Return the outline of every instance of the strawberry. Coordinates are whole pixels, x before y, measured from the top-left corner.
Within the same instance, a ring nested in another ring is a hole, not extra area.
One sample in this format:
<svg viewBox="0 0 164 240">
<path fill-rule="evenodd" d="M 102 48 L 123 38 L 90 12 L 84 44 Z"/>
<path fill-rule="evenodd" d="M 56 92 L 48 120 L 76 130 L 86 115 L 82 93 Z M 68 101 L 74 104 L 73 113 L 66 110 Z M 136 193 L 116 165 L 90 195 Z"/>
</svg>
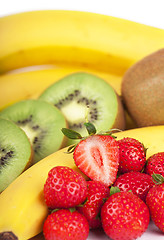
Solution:
<svg viewBox="0 0 164 240">
<path fill-rule="evenodd" d="M 72 169 L 68 167 L 62 166 L 58 166 L 53 168 L 49 171 L 47 179 L 44 185 L 44 195 L 45 201 L 48 207 L 52 209 L 59 208 L 67 208 L 74 207 L 84 202 L 87 196 L 87 183 L 83 176 L 79 173 Z"/>
<path fill-rule="evenodd" d="M 107 186 L 110 186 L 115 180 L 117 175 L 119 158 L 119 154 L 116 140 L 111 136 L 107 135 L 93 135 L 84 140 L 81 140 L 79 144 L 76 147 L 73 155 L 75 163 L 83 173 L 87 175 L 90 179 L 101 182 L 103 184 Z"/>
<path fill-rule="evenodd" d="M 144 167 L 146 163 L 146 152 L 144 147 L 142 143 L 135 139 L 133 138 L 127 137 L 117 141 L 118 142 L 119 150 L 119 171 L 120 173 L 124 173 L 132 171 L 141 171 Z"/>
<path fill-rule="evenodd" d="M 119 158 L 119 152 L 116 140 L 111 136 L 111 132 L 105 132 L 100 134 L 96 134 L 96 130 L 93 124 L 88 122 L 84 124 L 89 134 L 89 137 L 83 137 L 78 133 L 72 130 L 64 128 L 62 130 L 63 134 L 72 139 L 80 139 L 80 142 L 74 146 L 72 146 L 68 149 L 68 153 L 74 151 L 73 155 L 75 163 L 80 170 L 92 180 L 98 181 L 107 186 L 109 186 L 115 181 L 117 174 L 118 170 Z"/>
<path fill-rule="evenodd" d="M 46 240 L 86 240 L 88 236 L 89 232 L 89 225 L 85 217 L 77 211 L 75 211 L 71 212 L 70 210 L 66 209 L 60 209 L 50 214 L 46 219 L 43 226 L 43 233 Z"/>
<path fill-rule="evenodd" d="M 149 191 L 146 198 L 146 203 L 150 211 L 151 218 L 157 227 L 163 232 L 164 232 L 164 177 L 161 175 L 158 174 L 154 174 L 152 175 L 155 181 L 156 181 L 156 185 L 153 186 Z"/>
<path fill-rule="evenodd" d="M 164 152 L 161 152 L 154 154 L 147 159 L 147 163 L 146 166 L 145 171 L 147 174 L 152 175 L 153 173 L 162 175 L 164 178 Z"/>
<path fill-rule="evenodd" d="M 104 198 L 110 197 L 109 196 L 109 188 L 102 184 L 102 183 L 94 181 L 88 181 L 87 183 L 88 189 L 88 193 L 86 202 L 81 206 L 76 209 L 85 216 L 89 223 L 90 228 L 93 229 L 101 227 L 101 221 L 99 216 L 100 214 L 101 208 L 104 202 Z"/>
<path fill-rule="evenodd" d="M 131 192 L 116 192 L 108 198 L 108 199 L 103 206 L 101 210 L 101 214 L 102 226 L 107 236 L 114 240 L 130 240 L 135 239 L 141 236 L 146 230 L 148 226 L 150 220 L 150 216 L 148 208 L 144 202 L 137 196 Z"/>
<path fill-rule="evenodd" d="M 154 184 L 154 183 L 151 176 L 145 173 L 137 172 L 129 172 L 123 174 L 118 177 L 114 184 L 114 186 L 116 186 L 122 191 L 128 191 L 130 190 L 144 201 L 146 200 L 146 196 L 149 190 Z"/>
</svg>

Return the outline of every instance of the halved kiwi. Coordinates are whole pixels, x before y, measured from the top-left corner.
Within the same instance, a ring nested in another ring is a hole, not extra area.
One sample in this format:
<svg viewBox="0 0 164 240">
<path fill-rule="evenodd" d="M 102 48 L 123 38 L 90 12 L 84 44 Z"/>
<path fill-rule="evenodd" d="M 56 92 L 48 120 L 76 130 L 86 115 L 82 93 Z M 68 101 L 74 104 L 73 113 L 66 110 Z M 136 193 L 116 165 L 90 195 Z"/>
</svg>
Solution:
<svg viewBox="0 0 164 240">
<path fill-rule="evenodd" d="M 86 120 L 86 116 L 87 114 L 88 121 L 92 122 L 96 127 L 98 131 L 108 130 L 114 128 L 125 129 L 125 119 L 123 107 L 118 95 L 116 93 L 114 89 L 106 82 L 102 79 L 94 75 L 82 72 L 69 75 L 60 80 L 49 87 L 41 94 L 39 98 L 48 102 L 52 104 L 58 108 L 64 115 L 68 122 L 70 128 L 81 133 L 84 137 L 87 133 L 83 124 Z"/>
<path fill-rule="evenodd" d="M 31 145 L 27 136 L 22 129 L 20 129 L 17 125 L 10 121 L 2 118 L 0 118 L 0 131 L 1 135 L 0 140 L 0 192 L 1 192 L 17 177 L 28 167 L 30 166 L 32 159 L 32 150 Z"/>
<path fill-rule="evenodd" d="M 21 101 L 12 105 L 1 111 L 0 116 L 7 119 L 11 120 L 24 130 L 29 138 L 34 151 L 34 163 L 37 162 L 48 155 L 56 151 L 63 146 L 64 141 L 64 137 L 60 129 L 67 126 L 66 121 L 64 115 L 55 107 L 48 103 L 41 100 L 34 100 L 30 99 L 28 100 Z"/>
</svg>

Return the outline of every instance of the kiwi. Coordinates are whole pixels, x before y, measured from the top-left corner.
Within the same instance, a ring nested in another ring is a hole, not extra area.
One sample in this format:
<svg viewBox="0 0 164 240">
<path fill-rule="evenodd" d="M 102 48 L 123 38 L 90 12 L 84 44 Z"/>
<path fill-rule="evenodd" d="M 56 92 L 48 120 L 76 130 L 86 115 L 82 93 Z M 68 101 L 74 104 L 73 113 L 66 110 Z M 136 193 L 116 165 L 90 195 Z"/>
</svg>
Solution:
<svg viewBox="0 0 164 240">
<path fill-rule="evenodd" d="M 142 127 L 156 125 L 163 125 L 164 123 L 164 63 L 164 49 L 155 52 L 147 56 L 138 62 L 128 69 L 123 78 L 122 83 L 121 90 L 123 101 L 127 110 L 129 114 L 136 123 L 138 127 Z"/>
<path fill-rule="evenodd" d="M 2 118 L 0 118 L 0 131 L 1 135 L 0 140 L 0 192 L 1 192 L 17 177 L 27 168 L 29 167 L 32 161 L 32 150 L 31 145 L 27 136 L 22 129 L 17 126 L 17 125 L 10 121 Z"/>
<path fill-rule="evenodd" d="M 67 127 L 66 121 L 62 113 L 55 107 L 48 103 L 41 100 L 34 100 L 30 99 L 28 100 L 24 100 L 16 103 L 8 107 L 0 112 L 0 117 L 2 117 L 11 120 L 24 130 L 30 140 L 34 153 L 34 164 L 48 155 L 56 151 L 64 145 L 62 145 L 64 138 L 60 128 Z"/>
<path fill-rule="evenodd" d="M 68 122 L 69 128 L 81 133 L 82 137 L 88 135 L 84 126 L 84 122 L 86 122 L 86 119 L 94 124 L 98 131 L 104 131 L 115 128 L 124 129 L 125 127 L 125 119 L 123 107 L 118 95 L 116 93 L 114 89 L 106 82 L 102 79 L 94 75 L 83 72 L 79 72 L 77 73 L 71 74 L 56 82 L 49 87 L 41 94 L 39 98 L 52 104 L 58 108 L 64 115 Z M 69 144 L 73 143 L 69 140 Z"/>
</svg>

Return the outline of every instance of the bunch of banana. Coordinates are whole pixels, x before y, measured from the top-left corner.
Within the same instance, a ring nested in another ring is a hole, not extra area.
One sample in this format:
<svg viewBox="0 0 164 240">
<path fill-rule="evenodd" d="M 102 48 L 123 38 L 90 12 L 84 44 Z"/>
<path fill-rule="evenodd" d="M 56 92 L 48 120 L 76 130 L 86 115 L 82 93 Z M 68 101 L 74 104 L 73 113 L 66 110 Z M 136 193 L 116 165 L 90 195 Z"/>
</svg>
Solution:
<svg viewBox="0 0 164 240">
<path fill-rule="evenodd" d="M 46 64 L 51 65 L 65 65 L 80 66 L 105 72 L 121 75 L 135 62 L 154 51 L 163 47 L 164 30 L 159 29 L 122 19 L 94 13 L 74 11 L 52 10 L 46 11 L 34 11 L 21 13 L 0 18 L 0 74 L 16 69 L 29 66 Z"/>
<path fill-rule="evenodd" d="M 127 69 L 134 63 L 145 56 L 163 47 L 164 30 L 155 28 L 126 20 L 94 13 L 74 11 L 48 10 L 50 11 L 36 11 L 20 13 L 0 18 L 0 74 L 8 73 L 12 70 L 19 70 L 25 67 L 43 65 L 43 67 L 53 68 L 53 70 L 47 69 L 46 70 L 30 71 L 26 70 L 20 73 L 12 73 L 0 76 L 0 82 L 1 86 L 0 91 L 0 110 L 10 104 L 23 99 L 30 98 L 34 98 L 49 85 L 65 75 L 82 70 L 96 74 L 105 79 L 114 87 L 118 94 L 120 94 L 122 76 Z"/>
<path fill-rule="evenodd" d="M 150 53 L 163 47 L 164 30 L 144 25 L 126 20 L 94 13 L 74 11 L 52 10 L 47 11 L 35 11 L 16 14 L 0 18 L 0 85 L 0 110 L 11 104 L 20 100 L 31 98 L 35 98 L 47 87 L 54 82 L 67 75 L 81 70 L 98 75 L 111 84 L 119 95 L 121 94 L 121 83 L 122 77 L 126 70 L 134 63 Z M 135 125 L 126 112 L 127 118 L 127 124 L 128 128 L 134 127 Z M 39 66 L 39 70 L 35 71 L 25 67 L 30 67 L 32 66 Z"/>
<path fill-rule="evenodd" d="M 9 236 L 14 236 L 18 238 L 11 238 L 13 239 L 26 240 L 36 235 L 42 231 L 43 223 L 48 213 L 48 210 L 44 202 L 43 193 L 43 187 L 49 170 L 53 167 L 59 165 L 68 166 L 74 169 L 79 171 L 74 163 L 73 156 L 66 153 L 67 149 L 65 148 L 58 151 L 49 156 L 37 163 L 27 170 L 22 174 L 7 188 L 1 193 L 0 198 L 0 237 L 5 233 Z M 158 152 L 163 151 L 164 141 L 164 126 L 154 126 L 152 127 L 148 127 L 129 130 L 116 133 L 117 139 L 120 139 L 124 137 L 133 137 L 137 139 L 143 143 L 147 149 L 147 157 L 153 154 Z M 154 139 L 154 135 L 156 137 L 155 142 Z"/>
</svg>

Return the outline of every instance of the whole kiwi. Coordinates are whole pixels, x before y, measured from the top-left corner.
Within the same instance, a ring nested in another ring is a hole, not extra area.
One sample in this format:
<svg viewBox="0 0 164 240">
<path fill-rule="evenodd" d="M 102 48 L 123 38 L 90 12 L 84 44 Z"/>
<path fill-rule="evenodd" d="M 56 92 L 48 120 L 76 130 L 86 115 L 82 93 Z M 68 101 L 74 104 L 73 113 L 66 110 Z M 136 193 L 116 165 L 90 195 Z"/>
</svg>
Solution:
<svg viewBox="0 0 164 240">
<path fill-rule="evenodd" d="M 130 115 L 136 123 L 138 127 L 141 127 L 155 125 L 160 125 L 164 124 L 164 49 L 161 49 L 147 56 L 129 68 L 123 77 L 121 89 L 122 98 L 126 108 Z"/>
</svg>

